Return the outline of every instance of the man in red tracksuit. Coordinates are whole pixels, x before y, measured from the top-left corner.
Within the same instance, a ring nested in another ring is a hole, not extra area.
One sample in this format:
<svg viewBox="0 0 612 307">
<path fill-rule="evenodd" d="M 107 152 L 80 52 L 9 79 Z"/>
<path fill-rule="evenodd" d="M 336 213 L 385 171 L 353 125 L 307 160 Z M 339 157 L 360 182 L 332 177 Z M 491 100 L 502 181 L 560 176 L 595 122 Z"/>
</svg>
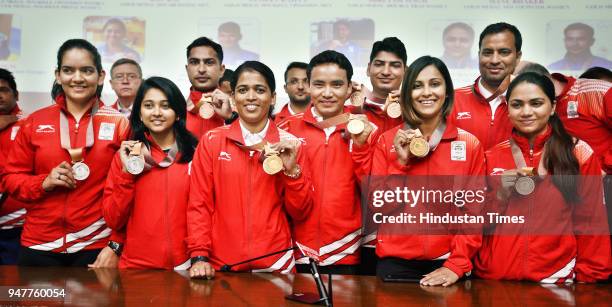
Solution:
<svg viewBox="0 0 612 307">
<path fill-rule="evenodd" d="M 291 116 L 303 113 L 309 104 L 310 99 L 309 92 L 309 84 L 306 72 L 307 68 L 307 64 L 302 62 L 293 62 L 288 65 L 284 74 L 285 82 L 284 88 L 289 98 L 289 102 L 286 103 L 278 113 L 276 113 L 274 119 L 278 123 Z"/>
<path fill-rule="evenodd" d="M 322 272 L 330 272 L 340 274 L 356 274 L 361 242 L 361 220 L 360 191 L 358 187 L 359 172 L 360 168 L 356 166 L 363 162 L 352 153 L 357 150 L 370 150 L 364 144 L 372 129 L 365 116 L 361 117 L 367 127 L 360 137 L 360 144 L 356 144 L 346 129 L 346 122 L 324 125 L 329 121 L 342 114 L 344 110 L 344 102 L 351 93 L 352 66 L 345 56 L 335 51 L 325 51 L 314 57 L 310 62 L 308 68 L 312 107 L 302 114 L 291 117 L 279 124 L 280 129 L 285 129 L 300 139 L 313 173 L 313 184 L 316 195 L 312 212 L 304 221 L 292 221 L 294 240 L 318 251 L 321 260 Z M 296 261 L 298 272 L 309 272 L 305 257 Z"/>
<path fill-rule="evenodd" d="M 199 139 L 208 131 L 219 126 L 223 125 L 225 120 L 232 118 L 232 112 L 228 96 L 218 89 L 219 85 L 219 80 L 223 75 L 225 67 L 222 63 L 223 59 L 223 51 L 220 45 L 206 37 L 200 37 L 193 41 L 187 48 L 187 60 L 186 69 L 188 77 L 192 86 L 187 100 L 188 110 L 186 122 L 187 124 L 187 129 Z M 203 96 L 207 96 L 212 97 L 214 113 L 211 118 L 203 118 L 200 114 L 200 101 Z"/>
<path fill-rule="evenodd" d="M 521 34 L 515 26 L 502 22 L 487 26 L 480 35 L 479 44 L 479 64 L 480 76 L 473 85 L 461 88 L 455 90 L 454 105 L 453 110 L 447 119 L 452 122 L 458 127 L 475 135 L 483 145 L 487 149 L 507 139 L 511 133 L 512 127 L 507 115 L 507 106 L 505 94 L 511 75 L 520 59 L 522 54 L 521 50 L 522 40 Z"/>
<path fill-rule="evenodd" d="M 10 71 L 0 68 L 0 172 L 3 172 L 4 165 L 6 161 L 8 152 L 12 146 L 20 127 L 18 120 L 22 117 L 21 111 L 17 104 L 18 98 L 18 91 L 14 77 Z M 2 195 L 0 202 L 0 265 L 16 264 L 17 260 L 21 232 L 26 212 L 26 204 L 8 195 Z M 4 188 L 1 188 L 0 193 L 4 193 Z"/>
</svg>

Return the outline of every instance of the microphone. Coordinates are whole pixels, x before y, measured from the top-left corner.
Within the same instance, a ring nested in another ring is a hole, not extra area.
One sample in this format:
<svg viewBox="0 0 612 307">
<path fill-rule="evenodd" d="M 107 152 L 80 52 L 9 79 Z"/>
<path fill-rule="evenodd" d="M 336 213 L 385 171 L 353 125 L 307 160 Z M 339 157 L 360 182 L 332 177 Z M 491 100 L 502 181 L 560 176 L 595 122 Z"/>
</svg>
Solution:
<svg viewBox="0 0 612 307">
<path fill-rule="evenodd" d="M 219 271 L 222 272 L 232 272 L 232 267 L 243 264 L 266 258 L 275 255 L 287 252 L 296 248 L 293 245 L 292 247 L 278 251 L 267 254 L 253 258 L 233 264 L 225 264 L 221 266 Z"/>
<path fill-rule="evenodd" d="M 321 304 L 325 306 L 333 307 L 332 286 L 332 277 L 330 273 L 328 276 L 328 289 L 326 289 L 319 273 L 317 263 L 320 259 L 317 251 L 313 249 L 296 242 L 295 243 L 302 254 L 309 259 L 310 270 L 317 287 L 318 295 L 311 293 L 294 293 L 286 296 L 286 299 L 296 301 L 307 304 L 313 304 L 317 305 Z"/>
</svg>

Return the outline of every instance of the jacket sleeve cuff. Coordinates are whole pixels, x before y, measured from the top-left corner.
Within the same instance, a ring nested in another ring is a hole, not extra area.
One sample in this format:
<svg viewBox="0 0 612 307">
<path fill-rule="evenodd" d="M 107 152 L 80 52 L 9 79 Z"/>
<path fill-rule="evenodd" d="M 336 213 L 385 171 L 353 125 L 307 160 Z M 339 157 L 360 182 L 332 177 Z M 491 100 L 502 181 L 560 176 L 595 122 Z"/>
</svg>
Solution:
<svg viewBox="0 0 612 307">
<path fill-rule="evenodd" d="M 194 250 L 190 252 L 190 258 L 193 258 L 199 256 L 203 256 L 209 258 L 209 253 L 203 249 L 199 250 Z"/>
<path fill-rule="evenodd" d="M 48 192 L 44 190 L 42 185 L 44 181 L 47 176 L 47 174 L 42 174 L 37 176 L 36 176 L 34 180 L 34 184 L 32 192 L 32 199 L 30 200 L 37 200 L 43 197 Z"/>
<path fill-rule="evenodd" d="M 396 158 L 394 162 L 393 162 L 398 169 L 404 172 L 406 172 L 410 169 L 410 165 L 409 163 L 405 165 L 400 164 L 398 160 Z"/>
<path fill-rule="evenodd" d="M 460 279 L 464 274 L 465 272 L 459 267 L 447 260 L 447 261 L 444 262 L 443 266 L 449 269 L 455 273 Z"/>
</svg>

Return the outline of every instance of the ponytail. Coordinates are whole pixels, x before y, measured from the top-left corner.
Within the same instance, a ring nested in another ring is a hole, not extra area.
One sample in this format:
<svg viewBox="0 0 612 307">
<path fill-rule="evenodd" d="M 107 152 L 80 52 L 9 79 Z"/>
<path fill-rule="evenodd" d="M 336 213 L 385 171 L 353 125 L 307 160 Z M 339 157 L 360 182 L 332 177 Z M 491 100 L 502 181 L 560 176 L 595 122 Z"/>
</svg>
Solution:
<svg viewBox="0 0 612 307">
<path fill-rule="evenodd" d="M 573 151 L 575 146 L 574 140 L 565 129 L 561 121 L 557 115 L 553 114 L 549 119 L 549 123 L 552 128 L 552 135 L 546 144 L 545 155 L 542 159 L 547 170 L 553 174 L 552 179 L 553 183 L 559 190 L 567 202 L 574 203 L 580 202 L 577 190 L 579 167 L 578 161 Z"/>
</svg>

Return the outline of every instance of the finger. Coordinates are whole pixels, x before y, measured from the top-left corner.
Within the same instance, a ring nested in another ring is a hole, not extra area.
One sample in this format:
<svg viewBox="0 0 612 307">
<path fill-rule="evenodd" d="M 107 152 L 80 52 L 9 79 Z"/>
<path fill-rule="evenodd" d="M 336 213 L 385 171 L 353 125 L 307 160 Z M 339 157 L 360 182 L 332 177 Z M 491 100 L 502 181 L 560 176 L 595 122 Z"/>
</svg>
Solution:
<svg viewBox="0 0 612 307">
<path fill-rule="evenodd" d="M 63 161 L 55 168 L 60 169 L 65 169 L 72 170 L 72 167 L 70 163 L 66 161 Z"/>
</svg>

